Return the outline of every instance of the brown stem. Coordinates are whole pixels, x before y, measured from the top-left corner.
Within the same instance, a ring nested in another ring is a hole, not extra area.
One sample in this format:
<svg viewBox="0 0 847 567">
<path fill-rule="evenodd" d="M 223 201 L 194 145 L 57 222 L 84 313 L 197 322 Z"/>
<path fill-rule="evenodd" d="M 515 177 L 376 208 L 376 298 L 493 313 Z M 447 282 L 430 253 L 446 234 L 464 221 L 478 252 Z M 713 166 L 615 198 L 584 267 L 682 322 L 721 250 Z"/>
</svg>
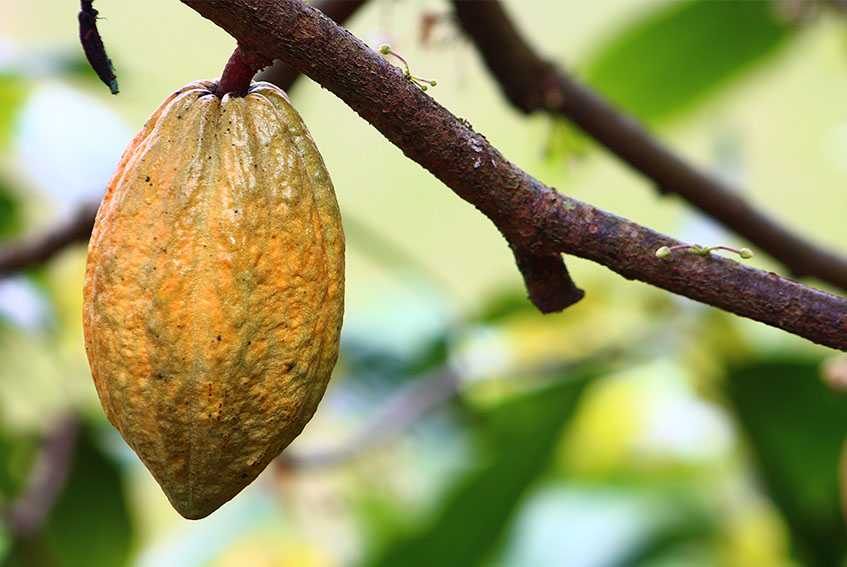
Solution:
<svg viewBox="0 0 847 567">
<path fill-rule="evenodd" d="M 454 8 L 460 25 L 475 44 L 489 69 L 512 104 L 526 113 L 539 110 L 566 117 L 623 161 L 654 182 L 662 194 L 675 193 L 785 265 L 794 277 L 810 276 L 847 290 L 847 261 L 804 240 L 753 207 L 739 196 L 741 192 L 696 169 L 661 144 L 634 120 L 616 109 L 595 93 L 538 55 L 520 34 L 497 0 L 453 0 Z"/>
<path fill-rule="evenodd" d="M 227 94 L 236 97 L 246 96 L 253 78 L 259 70 L 270 65 L 273 61 L 252 52 L 246 51 L 239 44 L 230 57 L 224 69 L 216 90 L 216 95 L 220 98 Z"/>
<path fill-rule="evenodd" d="M 847 300 L 717 256 L 675 255 L 668 261 L 655 258 L 657 248 L 682 243 L 642 226 L 563 195 L 539 182 L 506 160 L 487 140 L 422 92 L 372 50 L 310 6 L 298 0 L 180 0 L 227 31 L 241 43 L 269 57 L 283 58 L 339 97 L 409 156 L 427 169 L 494 222 L 515 250 L 530 250 L 535 255 L 574 254 L 601 263 L 620 274 L 765 323 L 830 347 L 847 350 Z"/>
</svg>

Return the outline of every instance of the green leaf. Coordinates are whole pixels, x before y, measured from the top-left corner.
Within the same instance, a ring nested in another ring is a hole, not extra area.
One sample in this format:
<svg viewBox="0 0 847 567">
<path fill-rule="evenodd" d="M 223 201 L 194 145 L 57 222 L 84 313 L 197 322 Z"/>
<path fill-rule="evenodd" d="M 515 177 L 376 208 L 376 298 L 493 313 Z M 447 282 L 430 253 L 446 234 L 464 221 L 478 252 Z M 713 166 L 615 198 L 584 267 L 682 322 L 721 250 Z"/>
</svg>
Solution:
<svg viewBox="0 0 847 567">
<path fill-rule="evenodd" d="M 13 194 L 6 186 L 2 178 L 0 178 L 0 239 L 4 239 L 17 233 L 21 229 L 20 208 L 20 204 L 17 199 Z"/>
<path fill-rule="evenodd" d="M 383 567 L 449 566 L 466 567 L 479 564 L 494 551 L 517 505 L 534 479 L 546 469 L 562 428 L 571 418 L 587 379 L 584 374 L 580 379 L 557 383 L 510 401 L 480 416 L 481 438 L 492 453 L 488 466 L 474 471 L 456 485 L 444 503 L 436 520 L 416 533 L 398 540 L 373 564 Z"/>
<path fill-rule="evenodd" d="M 72 466 L 63 492 L 55 503 L 47 522 L 44 538 L 58 563 L 65 567 L 92 566 L 99 565 L 117 567 L 127 564 L 130 552 L 132 528 L 127 504 L 125 500 L 121 477 L 117 466 L 103 454 L 92 438 L 92 432 L 84 428 L 80 433 Z"/>
<path fill-rule="evenodd" d="M 10 502 L 17 497 L 25 482 L 28 472 L 32 465 L 38 445 L 29 437 L 16 437 L 10 436 L 5 432 L 0 432 L 0 501 Z"/>
<path fill-rule="evenodd" d="M 839 505 L 839 462 L 847 431 L 847 397 L 833 392 L 820 380 L 817 361 L 769 360 L 731 369 L 726 386 L 727 395 L 733 404 L 759 466 L 759 471 L 775 503 L 781 510 L 789 527 L 796 552 L 805 566 L 823 566 L 842 565 L 847 551 L 847 532 Z"/>
<path fill-rule="evenodd" d="M 25 99 L 29 89 L 23 80 L 14 76 L 4 75 L 0 75 L 0 147 L 6 140 L 6 138 L 11 131 L 14 117 L 19 107 Z"/>
<path fill-rule="evenodd" d="M 790 27 L 776 19 L 774 3 L 763 1 L 727 0 L 723 1 L 698 0 L 692 1 L 663 3 L 601 46 L 585 67 L 587 81 L 612 100 L 642 120 L 656 122 L 688 109 L 696 102 L 711 94 L 772 53 L 791 36 Z"/>
</svg>

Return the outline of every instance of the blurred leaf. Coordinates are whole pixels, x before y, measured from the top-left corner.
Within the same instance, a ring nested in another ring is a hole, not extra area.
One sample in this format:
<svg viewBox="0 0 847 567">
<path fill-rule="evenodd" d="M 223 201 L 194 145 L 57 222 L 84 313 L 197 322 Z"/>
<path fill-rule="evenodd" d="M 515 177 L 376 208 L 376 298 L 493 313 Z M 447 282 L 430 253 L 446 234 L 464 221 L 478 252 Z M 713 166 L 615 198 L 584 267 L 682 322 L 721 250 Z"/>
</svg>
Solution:
<svg viewBox="0 0 847 567">
<path fill-rule="evenodd" d="M 44 538 L 60 565 L 67 567 L 88 566 L 107 566 L 116 567 L 127 564 L 130 550 L 132 529 L 119 471 L 115 464 L 103 454 L 93 441 L 91 431 L 86 429 L 81 432 L 74 456 L 74 461 L 63 492 L 54 505 L 47 523 Z"/>
<path fill-rule="evenodd" d="M 518 503 L 534 479 L 546 469 L 562 428 L 570 420 L 587 379 L 584 373 L 579 379 L 560 382 L 509 401 L 483 414 L 480 423 L 481 439 L 493 451 L 491 462 L 459 482 L 445 502 L 436 521 L 418 533 L 396 541 L 375 564 L 383 567 L 448 566 L 466 567 L 479 564 L 494 550 Z"/>
<path fill-rule="evenodd" d="M 6 565 L 6 558 L 11 550 L 12 543 L 8 533 L 6 532 L 4 527 L 0 525 L 0 564 Z"/>
<path fill-rule="evenodd" d="M 17 77 L 0 74 L 0 147 L 6 140 L 6 138 L 11 131 L 14 117 L 19 107 L 26 98 L 28 89 L 24 81 Z"/>
<path fill-rule="evenodd" d="M 4 433 L 0 437 L 0 501 L 10 501 L 20 492 L 31 466 L 38 447 L 37 443 L 30 437 L 21 437 L 11 438 Z"/>
<path fill-rule="evenodd" d="M 550 116 L 547 134 L 543 148 L 543 159 L 549 164 L 559 167 L 572 165 L 579 160 L 585 157 L 589 144 L 589 137 L 571 122 L 560 117 Z"/>
<path fill-rule="evenodd" d="M 20 203 L 11 191 L 6 186 L 1 176 L 0 179 L 0 240 L 16 234 L 21 229 L 20 212 Z"/>
<path fill-rule="evenodd" d="M 714 545 L 714 539 L 717 532 L 714 520 L 696 512 L 702 512 L 689 506 L 685 511 L 692 512 L 691 517 L 678 517 L 679 523 L 665 525 L 655 531 L 639 543 L 631 552 L 614 564 L 620 567 L 641 567 L 654 566 L 662 564 L 671 565 L 678 565 L 683 564 L 689 567 L 695 564 L 688 555 L 690 549 L 700 553 Z M 713 564 L 714 556 L 706 556 L 699 564 L 708 565 Z M 679 553 L 686 557 L 685 561 L 680 561 Z"/>
<path fill-rule="evenodd" d="M 644 17 L 636 20 L 600 48 L 587 65 L 585 74 L 588 82 L 640 119 L 650 122 L 669 117 L 712 93 L 773 52 L 791 36 L 789 27 L 775 18 L 775 7 L 772 2 L 731 0 L 723 1 L 696 0 L 663 3 Z"/>
<path fill-rule="evenodd" d="M 847 547 L 847 533 L 839 506 L 838 480 L 840 455 L 847 431 L 847 397 L 833 392 L 819 378 L 818 363 L 793 360 L 769 360 L 730 369 L 726 386 L 727 394 L 736 410 L 738 419 L 744 429 L 764 480 L 776 505 L 780 508 L 790 529 L 794 546 L 804 565 L 824 567 L 843 564 Z"/>
<path fill-rule="evenodd" d="M 421 343 L 413 352 L 403 353 L 374 343 L 352 340 L 342 341 L 342 357 L 349 374 L 359 380 L 372 380 L 378 383 L 389 383 L 393 384 L 411 381 L 422 374 L 444 365 L 448 355 L 448 339 L 444 334 Z"/>
<path fill-rule="evenodd" d="M 537 313 L 537 308 L 528 300 L 526 290 L 522 288 L 510 288 L 500 292 L 487 301 L 481 311 L 473 320 L 473 322 L 480 323 L 498 323 L 515 314 L 532 313 Z"/>
</svg>

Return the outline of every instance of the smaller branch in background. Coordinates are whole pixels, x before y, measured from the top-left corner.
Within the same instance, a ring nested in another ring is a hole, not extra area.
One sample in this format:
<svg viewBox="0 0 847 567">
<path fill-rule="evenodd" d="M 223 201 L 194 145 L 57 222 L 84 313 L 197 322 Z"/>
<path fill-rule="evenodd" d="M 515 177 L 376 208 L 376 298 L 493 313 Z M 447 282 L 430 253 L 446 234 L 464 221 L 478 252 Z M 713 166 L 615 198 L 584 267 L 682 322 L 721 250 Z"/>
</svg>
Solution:
<svg viewBox="0 0 847 567">
<path fill-rule="evenodd" d="M 64 485 L 71 465 L 79 429 L 79 425 L 75 418 L 66 416 L 57 420 L 47 435 L 33 465 L 26 485 L 22 493 L 3 514 L 11 532 L 17 538 L 25 538 L 36 533 L 41 529 Z"/>
<path fill-rule="evenodd" d="M 275 465 L 284 469 L 334 466 L 354 460 L 398 437 L 411 427 L 419 423 L 422 417 L 444 405 L 455 396 L 460 396 L 465 387 L 477 383 L 477 379 L 470 379 L 460 363 L 449 362 L 436 370 L 418 378 L 411 384 L 395 393 L 386 401 L 381 403 L 382 410 L 349 439 L 333 448 L 306 452 L 284 452 L 274 461 Z M 543 384 L 565 380 L 590 368 L 630 368 L 635 359 L 651 349 L 667 332 L 665 328 L 653 327 L 605 346 L 588 355 L 574 359 L 566 359 L 552 363 L 546 361 L 534 366 L 521 365 L 507 370 L 511 380 L 531 379 L 533 387 Z M 634 345 L 632 336 L 638 337 Z"/>
<path fill-rule="evenodd" d="M 341 26 L 365 4 L 368 0 L 318 0 L 311 5 Z M 276 60 L 271 67 L 263 71 L 257 76 L 255 80 L 269 82 L 287 91 L 289 90 L 301 75 L 297 69 L 280 60 Z"/>
<path fill-rule="evenodd" d="M 98 11 L 93 8 L 93 0 L 81 0 L 81 10 L 78 15 L 80 41 L 87 59 L 101 81 L 109 87 L 113 95 L 119 92 L 116 77 L 111 59 L 107 56 L 102 39 L 97 29 L 96 22 L 98 18 Z"/>
<path fill-rule="evenodd" d="M 847 291 L 847 261 L 807 241 L 776 222 L 741 198 L 739 191 L 696 169 L 670 150 L 662 145 L 632 118 L 615 108 L 600 96 L 536 53 L 514 25 L 498 0 L 453 0 L 454 10 L 460 25 L 473 42 L 507 98 L 515 107 L 526 113 L 541 111 L 565 117 L 635 170 L 654 182 L 662 194 L 674 193 L 786 266 L 794 277 L 811 276 Z"/>
<path fill-rule="evenodd" d="M 275 465 L 285 467 L 311 467 L 330 466 L 353 459 L 391 440 L 417 422 L 425 414 L 442 404 L 455 395 L 459 387 L 461 376 L 449 363 L 428 377 L 419 379 L 392 397 L 372 420 L 355 434 L 353 438 L 343 442 L 336 447 L 319 451 L 298 453 L 284 453 L 275 460 Z"/>
<path fill-rule="evenodd" d="M 69 244 L 88 241 L 93 226 L 98 204 L 92 203 L 81 206 L 73 218 L 44 235 L 28 240 L 12 244 L 0 251 L 0 278 L 7 276 L 16 271 L 51 258 Z"/>
</svg>

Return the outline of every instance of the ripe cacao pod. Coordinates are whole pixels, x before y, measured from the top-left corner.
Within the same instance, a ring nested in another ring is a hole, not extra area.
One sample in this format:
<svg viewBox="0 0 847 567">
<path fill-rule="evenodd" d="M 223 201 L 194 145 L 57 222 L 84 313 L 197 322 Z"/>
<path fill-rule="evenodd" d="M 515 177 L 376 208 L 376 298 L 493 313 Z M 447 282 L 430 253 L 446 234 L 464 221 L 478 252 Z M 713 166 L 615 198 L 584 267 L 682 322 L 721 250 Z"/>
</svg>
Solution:
<svg viewBox="0 0 847 567">
<path fill-rule="evenodd" d="M 207 516 L 242 490 L 298 435 L 316 410 L 336 361 L 343 310 L 344 241 L 339 212 L 329 174 L 304 123 L 283 91 L 268 83 L 253 83 L 245 97 L 215 96 L 216 81 L 198 81 L 167 97 L 126 149 L 99 208 L 89 246 L 85 279 L 83 316 L 87 357 L 105 414 L 139 456 L 181 516 L 194 519 Z"/>
</svg>

